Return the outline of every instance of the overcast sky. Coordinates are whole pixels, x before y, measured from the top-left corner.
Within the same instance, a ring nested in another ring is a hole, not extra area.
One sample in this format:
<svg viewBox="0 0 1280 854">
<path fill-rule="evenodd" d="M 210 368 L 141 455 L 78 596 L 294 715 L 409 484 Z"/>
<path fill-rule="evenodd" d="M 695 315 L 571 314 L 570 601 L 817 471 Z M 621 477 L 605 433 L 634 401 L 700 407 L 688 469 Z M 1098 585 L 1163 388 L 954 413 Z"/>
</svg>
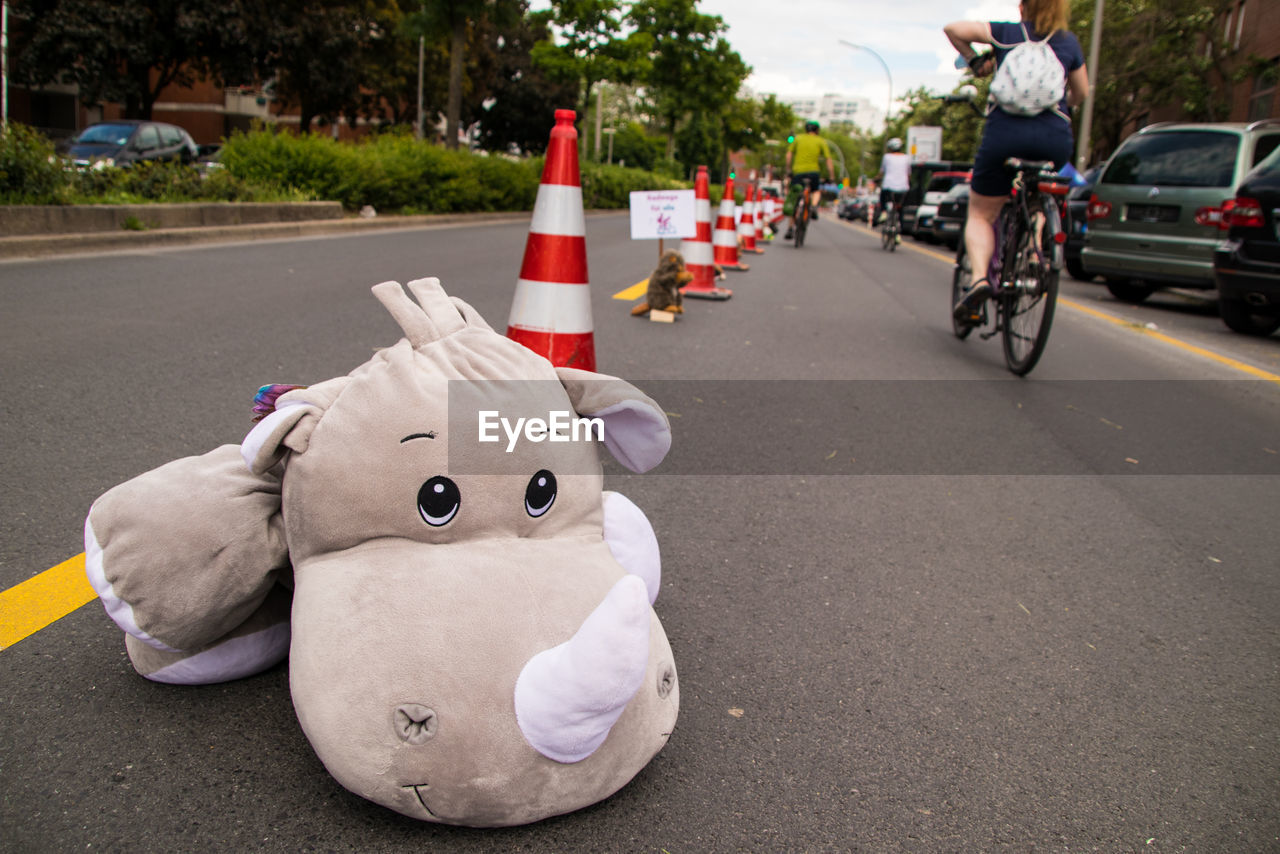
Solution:
<svg viewBox="0 0 1280 854">
<path fill-rule="evenodd" d="M 698 9 L 705 14 L 719 15 L 728 26 L 728 41 L 754 71 L 746 84 L 759 94 L 797 95 L 834 93 L 865 96 L 881 112 L 888 101 L 890 76 L 894 98 L 922 85 L 939 92 L 950 92 L 960 77 L 953 64 L 956 55 L 941 30 L 952 19 L 1018 21 L 1018 0 L 776 0 L 699 0 Z M 839 45 L 840 39 L 865 46 L 883 59 L 890 75 L 872 54 Z M 546 0 L 532 0 L 532 8 L 547 8 Z"/>
<path fill-rule="evenodd" d="M 950 92 L 961 76 L 954 66 L 956 54 L 941 30 L 950 20 L 1018 20 L 1017 0 L 889 0 L 705 0 L 697 5 L 701 12 L 721 16 L 728 26 L 728 41 L 754 71 L 746 84 L 757 92 L 783 95 L 836 93 L 866 96 L 881 111 L 887 102 L 890 75 L 894 98 L 922 85 L 939 92 Z M 865 46 L 883 59 L 889 74 L 873 54 L 840 45 L 841 40 Z"/>
</svg>

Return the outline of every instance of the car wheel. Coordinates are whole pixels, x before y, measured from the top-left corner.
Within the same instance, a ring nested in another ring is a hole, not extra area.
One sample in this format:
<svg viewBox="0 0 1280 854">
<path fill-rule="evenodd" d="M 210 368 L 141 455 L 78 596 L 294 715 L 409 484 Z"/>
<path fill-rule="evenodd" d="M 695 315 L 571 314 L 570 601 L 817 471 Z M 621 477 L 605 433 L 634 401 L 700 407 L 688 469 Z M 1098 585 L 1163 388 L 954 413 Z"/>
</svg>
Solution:
<svg viewBox="0 0 1280 854">
<path fill-rule="evenodd" d="M 1080 281 L 1089 282 L 1093 280 L 1094 276 L 1086 271 L 1081 261 L 1078 259 L 1068 259 L 1065 263 L 1068 272 L 1072 278 Z"/>
<path fill-rule="evenodd" d="M 1220 316 L 1228 328 L 1238 333 L 1249 335 L 1268 336 L 1280 328 L 1280 315 L 1255 313 L 1248 304 L 1241 300 L 1219 298 Z"/>
<path fill-rule="evenodd" d="M 1155 288 L 1150 286 L 1139 284 L 1127 279 L 1121 279 L 1108 277 L 1105 282 L 1107 289 L 1115 298 L 1125 302 L 1136 304 L 1143 302 L 1154 292 Z"/>
</svg>

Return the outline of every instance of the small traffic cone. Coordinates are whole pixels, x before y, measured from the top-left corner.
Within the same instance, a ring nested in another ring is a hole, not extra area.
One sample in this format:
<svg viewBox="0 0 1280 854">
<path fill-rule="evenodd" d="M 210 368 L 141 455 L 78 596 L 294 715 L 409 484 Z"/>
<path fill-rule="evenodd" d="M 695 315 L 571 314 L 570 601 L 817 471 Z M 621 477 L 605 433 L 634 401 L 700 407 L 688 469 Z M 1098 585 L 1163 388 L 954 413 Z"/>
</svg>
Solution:
<svg viewBox="0 0 1280 854">
<path fill-rule="evenodd" d="M 714 286 L 716 275 L 714 269 L 708 171 L 706 166 L 699 166 L 695 181 L 695 213 L 696 233 L 694 237 L 683 239 L 680 250 L 685 259 L 687 271 L 693 274 L 694 279 L 680 290 L 684 296 L 698 298 L 724 300 L 731 297 L 732 290 Z"/>
<path fill-rule="evenodd" d="M 764 226 L 765 207 L 762 193 L 758 193 L 754 211 L 755 231 L 758 246 L 765 241 Z M 763 253 L 763 245 L 759 250 Z"/>
<path fill-rule="evenodd" d="M 585 240 L 585 225 L 578 157 L 578 137 L 574 124 L 576 114 L 573 110 L 556 110 L 543 172 L 534 207 L 526 247 L 509 318 L 507 337 L 546 357 L 554 366 L 594 371 L 596 366 Z"/>
<path fill-rule="evenodd" d="M 724 190 L 712 236 L 713 258 L 715 265 L 728 270 L 745 271 L 750 267 L 740 262 L 738 253 L 737 232 L 735 222 L 735 199 L 733 178 L 731 176 L 726 179 Z"/>
<path fill-rule="evenodd" d="M 745 194 L 742 217 L 738 227 L 738 234 L 741 240 L 742 251 L 760 254 L 764 250 L 757 248 L 754 210 L 755 210 L 755 186 L 748 183 Z"/>
</svg>

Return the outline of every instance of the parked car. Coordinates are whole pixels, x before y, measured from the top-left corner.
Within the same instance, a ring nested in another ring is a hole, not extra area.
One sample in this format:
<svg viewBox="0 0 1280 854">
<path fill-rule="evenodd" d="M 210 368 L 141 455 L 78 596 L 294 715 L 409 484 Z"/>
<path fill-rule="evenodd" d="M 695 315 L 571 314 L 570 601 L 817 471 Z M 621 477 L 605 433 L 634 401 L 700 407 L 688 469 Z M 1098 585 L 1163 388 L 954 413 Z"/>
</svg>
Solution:
<svg viewBox="0 0 1280 854">
<path fill-rule="evenodd" d="M 922 202 L 924 194 L 931 180 L 935 174 L 946 172 L 966 172 L 972 169 L 972 164 L 968 162 L 950 161 L 924 161 L 911 164 L 909 189 L 904 197 L 901 215 L 903 233 L 913 235 L 915 231 L 917 210 Z"/>
<path fill-rule="evenodd" d="M 841 197 L 837 204 L 837 215 L 842 219 L 852 221 L 866 219 L 868 205 L 871 197 L 865 195 Z"/>
<path fill-rule="evenodd" d="M 210 171 L 223 168 L 221 161 L 222 143 L 215 144 L 205 144 L 197 146 L 197 155 L 194 162 L 203 175 Z"/>
<path fill-rule="evenodd" d="M 937 172 L 930 178 L 919 205 L 915 212 L 913 234 L 919 239 L 930 241 L 934 240 L 933 219 L 944 196 L 955 186 L 968 184 L 971 178 L 971 172 Z"/>
<path fill-rule="evenodd" d="M 1219 296 L 1219 310 L 1224 323 L 1234 331 L 1247 334 L 1269 335 L 1280 328 L 1280 148 L 1247 175 L 1239 187 L 1236 196 L 1223 207 L 1222 226 L 1226 231 L 1226 239 L 1220 242 L 1214 254 L 1214 274 Z"/>
<path fill-rule="evenodd" d="M 1067 224 L 1067 238 L 1064 248 L 1064 260 L 1067 271 L 1073 278 L 1083 281 L 1092 281 L 1094 276 L 1084 269 L 1081 255 L 1085 242 L 1087 231 L 1087 212 L 1094 185 L 1102 167 L 1094 167 L 1085 171 L 1082 176 L 1085 183 L 1073 186 L 1069 191 L 1067 197 L 1068 220 Z"/>
<path fill-rule="evenodd" d="M 970 184 L 967 182 L 954 185 L 944 194 L 937 207 L 937 211 L 932 218 L 932 236 L 934 241 L 942 243 L 953 248 L 957 247 L 963 236 L 966 219 L 970 188 Z"/>
<path fill-rule="evenodd" d="M 197 158 L 197 147 L 189 134 L 183 129 L 174 125 L 159 122 L 130 120 L 118 120 L 91 125 L 59 146 L 59 151 L 77 167 L 112 166 L 125 166 L 143 160 L 176 160 L 189 164 Z"/>
<path fill-rule="evenodd" d="M 1176 286 L 1210 289 L 1215 287 L 1213 264 L 1223 207 L 1247 172 L 1280 145 L 1280 120 L 1268 119 L 1249 124 L 1237 123 L 1156 124 L 1131 135 L 1107 162 L 1090 198 L 1085 245 L 1081 256 L 1085 273 L 1102 275 L 1110 292 L 1120 300 L 1139 303 L 1159 287 Z"/>
</svg>

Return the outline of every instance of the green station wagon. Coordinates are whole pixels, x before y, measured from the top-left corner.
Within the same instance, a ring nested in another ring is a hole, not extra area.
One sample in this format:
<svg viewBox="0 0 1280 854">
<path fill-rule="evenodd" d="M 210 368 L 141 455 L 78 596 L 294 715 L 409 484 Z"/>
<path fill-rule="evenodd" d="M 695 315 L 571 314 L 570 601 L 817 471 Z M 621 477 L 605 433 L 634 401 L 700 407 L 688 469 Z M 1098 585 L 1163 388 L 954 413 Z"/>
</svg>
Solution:
<svg viewBox="0 0 1280 854">
<path fill-rule="evenodd" d="M 1102 275 L 1112 295 L 1127 302 L 1140 302 L 1160 286 L 1214 289 L 1214 249 L 1221 238 L 1222 209 L 1250 169 L 1280 145 L 1280 120 L 1270 119 L 1251 123 L 1163 123 L 1147 127 L 1129 137 L 1104 166 L 1089 202 L 1087 236 L 1081 259 L 1084 268 L 1090 275 Z"/>
</svg>

